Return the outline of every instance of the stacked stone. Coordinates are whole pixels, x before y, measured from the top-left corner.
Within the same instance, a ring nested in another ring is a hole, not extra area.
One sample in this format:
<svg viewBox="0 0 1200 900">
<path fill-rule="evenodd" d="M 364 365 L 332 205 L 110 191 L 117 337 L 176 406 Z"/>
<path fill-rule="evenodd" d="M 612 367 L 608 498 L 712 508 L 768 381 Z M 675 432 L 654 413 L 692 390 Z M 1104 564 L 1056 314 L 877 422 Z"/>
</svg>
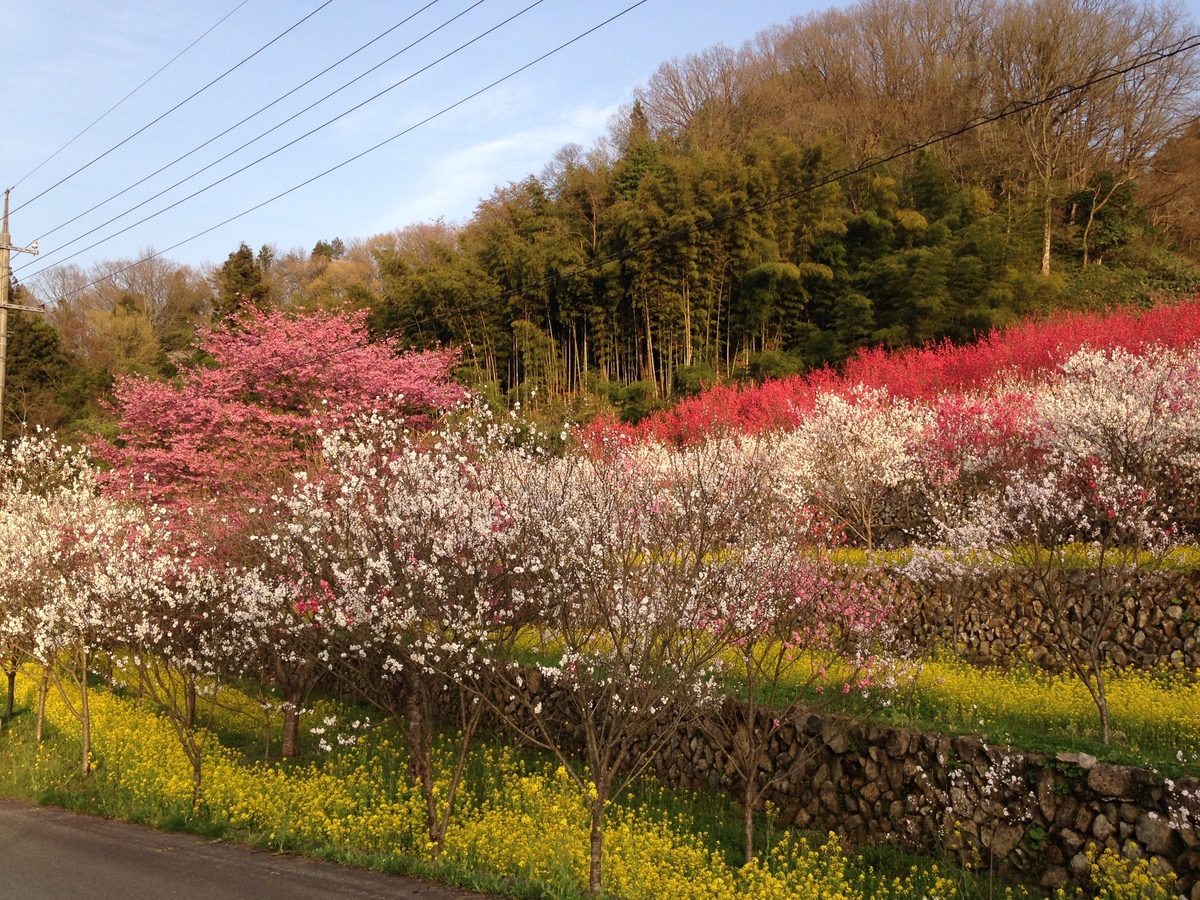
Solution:
<svg viewBox="0 0 1200 900">
<path fill-rule="evenodd" d="M 1024 578 L 1007 573 L 975 578 L 967 584 L 894 582 L 899 601 L 895 624 L 902 639 L 922 651 L 943 647 L 982 664 L 1007 664 L 1018 651 L 1051 670 L 1063 667 L 1049 638 L 1055 630 L 1032 586 L 1032 575 Z M 1134 591 L 1130 591 L 1104 633 L 1107 655 L 1115 666 L 1150 669 L 1165 665 L 1200 669 L 1200 571 L 1170 571 L 1144 574 Z M 1095 615 L 1086 604 L 1074 615 Z"/>
<path fill-rule="evenodd" d="M 759 761 L 765 776 L 782 778 L 765 798 L 781 811 L 781 820 L 801 828 L 839 833 L 850 846 L 879 842 L 900 844 L 929 852 L 949 852 L 966 864 L 990 868 L 1003 877 L 1055 887 L 1089 883 L 1088 851 L 1113 850 L 1128 859 L 1156 859 L 1155 868 L 1176 873 L 1180 890 L 1200 900 L 1200 838 L 1195 827 L 1200 820 L 1200 780 L 1191 778 L 1170 782 L 1145 769 L 1101 763 L 1086 754 L 1060 754 L 1054 758 L 1012 751 L 970 736 L 952 738 L 889 727 L 859 726 L 845 728 L 836 718 L 812 716 L 803 724 L 784 725 Z M 655 761 L 659 777 L 667 783 L 726 790 L 739 797 L 740 779 L 729 762 L 729 748 L 715 745 L 709 731 L 697 725 L 677 735 Z"/>
</svg>

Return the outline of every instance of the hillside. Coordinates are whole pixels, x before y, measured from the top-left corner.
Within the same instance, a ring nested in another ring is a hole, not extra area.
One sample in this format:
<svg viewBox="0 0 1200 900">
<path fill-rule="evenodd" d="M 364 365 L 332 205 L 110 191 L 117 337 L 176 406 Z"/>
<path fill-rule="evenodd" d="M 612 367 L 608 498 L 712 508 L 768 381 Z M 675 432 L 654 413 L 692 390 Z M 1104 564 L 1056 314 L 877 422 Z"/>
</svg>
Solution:
<svg viewBox="0 0 1200 900">
<path fill-rule="evenodd" d="M 1148 0 L 1054 0 L 951 3 L 945 0 L 864 1 L 775 27 L 737 51 L 721 46 L 662 64 L 595 147 L 564 146 L 537 176 L 494 189 L 466 223 L 423 223 L 364 239 L 322 240 L 311 251 L 240 247 L 215 271 L 201 272 L 163 260 L 107 262 L 88 272 L 65 266 L 28 287 L 53 306 L 60 350 L 26 354 L 27 398 L 9 418 L 50 425 L 105 416 L 94 402 L 115 376 L 132 372 L 170 376 L 190 362 L 194 332 L 250 303 L 271 308 L 368 308 L 373 330 L 418 347 L 461 346 L 464 380 L 500 401 L 567 402 L 574 417 L 611 409 L 630 422 L 713 383 L 756 381 L 843 363 L 864 348 L 897 349 L 944 341 L 960 344 L 1027 317 L 1131 304 L 1143 308 L 1193 292 L 1200 283 L 1195 229 L 1198 56 L 1178 43 L 1197 28 L 1177 7 Z"/>
</svg>

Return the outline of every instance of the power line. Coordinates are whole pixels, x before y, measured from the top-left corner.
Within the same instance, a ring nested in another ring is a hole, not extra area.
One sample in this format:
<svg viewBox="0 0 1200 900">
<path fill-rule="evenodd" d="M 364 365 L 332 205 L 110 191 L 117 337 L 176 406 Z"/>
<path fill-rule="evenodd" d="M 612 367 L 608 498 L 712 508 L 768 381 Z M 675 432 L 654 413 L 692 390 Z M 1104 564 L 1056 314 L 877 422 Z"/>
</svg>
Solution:
<svg viewBox="0 0 1200 900">
<path fill-rule="evenodd" d="M 325 0 L 319 6 L 269 41 L 206 84 L 151 121 L 58 181 L 34 196 L 12 211 L 16 212 L 68 181 L 165 118 L 251 60 L 332 3 L 335 0 Z"/>
<path fill-rule="evenodd" d="M 58 265 L 77 257 L 177 207 L 259 164 L 324 129 L 470 47 L 546 1 L 534 0 L 530 4 L 435 60 L 411 73 L 388 87 L 280 146 L 197 190 L 79 250 L 59 261 Z M 307 111 L 322 101 L 315 103 L 189 176 L 162 190 L 123 213 L 94 228 L 68 243 L 74 243 L 127 215 L 229 157 Z M 412 43 L 411 47 L 445 27 L 453 21 L 481 4 L 485 0 L 478 0 L 473 5 Z"/>
<path fill-rule="evenodd" d="M 428 0 L 430 1 L 383 32 L 303 82 L 207 140 L 137 181 L 64 222 L 39 235 L 37 240 L 42 240 L 144 183 L 208 146 L 231 132 L 294 94 L 348 60 L 365 50 L 442 0 Z M 361 75 L 302 110 L 296 116 L 305 112 L 394 59 L 401 53 L 414 45 L 410 45 L 365 72 Z M 57 248 L 59 250 L 105 226 L 161 195 L 159 194 L 130 209 L 113 219 Z M 228 154 L 187 177 L 192 178 L 231 155 Z M 233 151 L 235 153 L 269 133 L 269 130 Z M 480 0 L 464 12 L 474 8 L 485 0 Z M 279 124 L 275 129 L 292 120 L 291 118 Z M 169 190 L 184 182 L 180 181 L 166 190 Z"/>
<path fill-rule="evenodd" d="M 77 294 L 105 281 L 110 280 L 144 262 L 154 259 L 262 208 L 344 167 L 452 111 L 562 51 L 648 2 L 650 0 L 638 0 L 620 11 L 494 81 L 370 147 L 303 181 L 251 207 L 172 245 L 104 275 L 66 293 L 60 299 Z"/>
<path fill-rule="evenodd" d="M 1127 64 L 1095 72 L 1082 82 L 1061 85 L 1035 98 L 1010 102 L 996 111 L 975 117 L 953 128 L 937 132 L 922 140 L 901 145 L 886 154 L 876 156 L 816 179 L 811 179 L 796 187 L 735 208 L 725 213 L 659 235 L 566 272 L 544 277 L 455 308 L 453 312 L 462 314 L 549 284 L 578 277 L 656 246 L 677 240 L 699 231 L 711 229 L 740 217 L 878 167 L 993 123 L 1050 103 L 1061 98 L 1200 47 L 1200 34 L 1194 34 L 1157 51 L 1146 51 Z M 549 52 L 389 139 L 270 199 L 171 246 L 68 292 L 67 296 L 74 295 L 200 237 L 324 176 L 502 83 L 648 1 L 641 0 Z M 277 369 L 273 377 L 300 366 L 330 358 L 342 352 L 364 346 L 372 340 L 393 338 L 437 320 L 436 316 L 428 316 L 351 346 L 339 348 Z"/>
<path fill-rule="evenodd" d="M 498 293 L 474 302 L 457 306 L 449 312 L 461 315 L 537 288 L 579 277 L 657 246 L 670 243 L 700 231 L 708 230 L 751 213 L 819 189 L 849 177 L 866 172 L 975 130 L 985 125 L 1011 117 L 1089 88 L 1095 85 L 1200 47 L 1200 34 L 1194 34 L 1157 51 L 1145 51 L 1128 64 L 1095 72 L 1082 82 L 1061 85 L 1035 98 L 1010 102 L 996 111 L 972 118 L 953 128 L 937 132 L 919 141 L 903 144 L 884 154 L 872 157 L 819 178 L 811 179 L 796 187 L 735 208 L 727 212 L 666 232 L 563 273 L 556 273 Z M 347 347 L 341 347 L 277 369 L 272 376 L 277 376 L 296 367 L 331 358 L 339 353 L 364 346 L 374 340 L 400 337 L 408 330 L 419 331 L 425 326 L 439 320 L 439 316 L 427 316 Z"/>
<path fill-rule="evenodd" d="M 250 0 L 241 0 L 240 3 L 143 81 L 78 133 L 17 181 L 13 186 L 15 188 L 46 165 L 134 95 L 223 23 L 246 4 Z"/>
<path fill-rule="evenodd" d="M 699 232 L 712 229 L 749 214 L 887 164 L 990 124 L 1019 114 L 1183 53 L 1200 48 L 1200 33 L 1181 40 L 1162 50 L 1144 52 L 1125 65 L 1095 72 L 1084 81 L 1059 86 L 1036 98 L 1009 102 L 999 110 L 973 118 L 953 128 L 938 132 L 922 140 L 901 145 L 885 154 L 871 157 L 853 166 L 845 167 L 820 178 L 811 179 L 796 187 L 732 209 L 726 212 L 666 232 L 605 256 L 567 272 L 549 275 L 454 309 L 453 313 L 471 312 L 495 302 L 561 281 L 578 277 L 660 245 L 667 244 Z M 409 324 L 416 331 L 438 319 L 434 315 Z M 403 327 L 391 330 L 393 335 L 404 333 Z"/>
</svg>

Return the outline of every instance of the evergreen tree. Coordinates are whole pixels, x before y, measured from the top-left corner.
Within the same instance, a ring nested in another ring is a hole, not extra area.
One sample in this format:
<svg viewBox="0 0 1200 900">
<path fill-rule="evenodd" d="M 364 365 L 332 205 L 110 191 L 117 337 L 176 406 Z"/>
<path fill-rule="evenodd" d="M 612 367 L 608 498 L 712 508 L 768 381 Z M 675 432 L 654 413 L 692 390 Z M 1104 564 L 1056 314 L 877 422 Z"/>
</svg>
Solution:
<svg viewBox="0 0 1200 900">
<path fill-rule="evenodd" d="M 244 241 L 236 251 L 232 252 L 216 274 L 215 278 L 217 295 L 214 305 L 214 322 L 221 322 L 227 320 L 247 306 L 263 307 L 269 296 L 269 287 L 264 279 L 263 259 L 257 257 Z"/>
</svg>

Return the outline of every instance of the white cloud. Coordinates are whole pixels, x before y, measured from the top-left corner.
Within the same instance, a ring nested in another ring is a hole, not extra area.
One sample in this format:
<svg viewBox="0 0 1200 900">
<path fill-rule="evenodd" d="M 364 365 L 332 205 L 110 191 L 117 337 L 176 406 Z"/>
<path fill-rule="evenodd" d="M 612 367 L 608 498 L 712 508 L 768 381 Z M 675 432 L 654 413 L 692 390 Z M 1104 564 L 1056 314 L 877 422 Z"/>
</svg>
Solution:
<svg viewBox="0 0 1200 900">
<path fill-rule="evenodd" d="M 580 106 L 565 111 L 559 120 L 542 126 L 515 131 L 500 137 L 474 144 L 431 160 L 406 196 L 388 210 L 380 221 L 371 224 L 370 233 L 392 230 L 409 224 L 443 218 L 452 221 L 467 219 L 479 201 L 491 193 L 494 188 L 539 172 L 559 148 L 573 142 L 587 146 L 603 133 L 608 120 L 617 107 Z"/>
</svg>

